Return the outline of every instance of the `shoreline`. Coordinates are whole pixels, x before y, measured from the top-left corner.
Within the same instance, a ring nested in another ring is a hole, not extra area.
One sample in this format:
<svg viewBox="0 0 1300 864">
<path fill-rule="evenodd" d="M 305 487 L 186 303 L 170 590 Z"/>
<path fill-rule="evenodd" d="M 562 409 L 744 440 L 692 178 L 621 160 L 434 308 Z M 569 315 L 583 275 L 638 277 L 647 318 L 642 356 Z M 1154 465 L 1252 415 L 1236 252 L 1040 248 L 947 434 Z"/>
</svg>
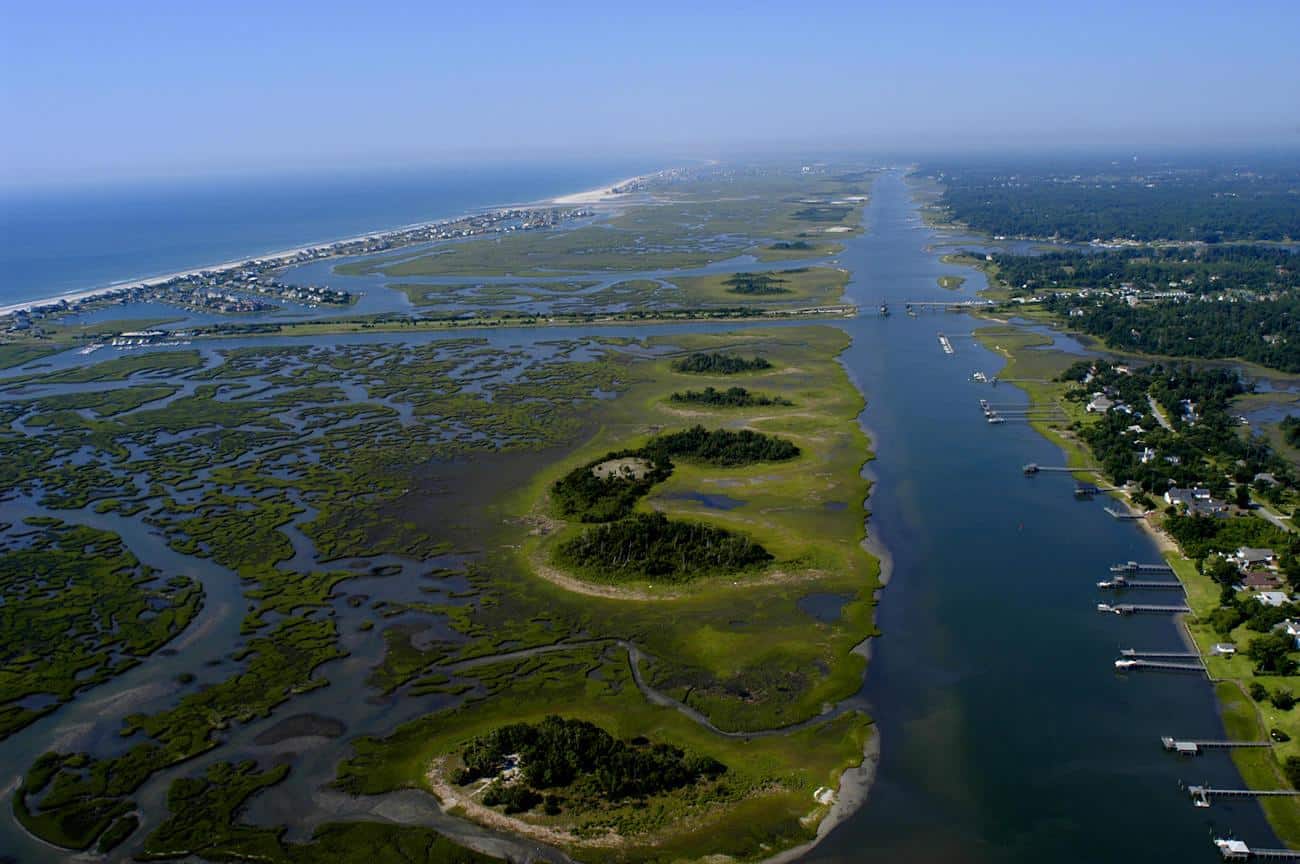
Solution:
<svg viewBox="0 0 1300 864">
<path fill-rule="evenodd" d="M 92 288 L 75 290 L 0 306 L 0 318 L 41 307 L 63 303 L 72 303 L 112 296 L 118 292 L 150 287 L 176 279 L 194 276 L 204 273 L 221 273 L 258 263 L 288 262 L 299 255 L 326 251 L 335 245 L 377 239 L 393 234 L 447 224 L 474 214 L 517 207 L 571 206 L 585 204 L 603 204 L 626 193 L 615 193 L 616 188 L 653 177 L 658 171 L 624 178 L 607 185 L 530 202 L 504 203 L 464 211 L 459 214 L 426 221 L 419 221 L 334 239 L 310 242 L 296 247 L 243 257 L 214 264 L 194 266 L 168 273 L 125 278 Z"/>
<path fill-rule="evenodd" d="M 1160 558 L 1169 564 L 1174 576 L 1183 587 L 1190 612 L 1173 616 L 1179 641 L 1196 653 L 1205 670 L 1205 677 L 1211 689 L 1220 724 L 1226 727 L 1230 704 L 1221 693 L 1219 684 L 1229 684 L 1246 694 L 1242 679 L 1234 677 L 1217 677 L 1211 669 L 1212 656 L 1199 642 L 1192 631 L 1191 621 L 1202 621 L 1191 598 L 1195 588 L 1184 568 L 1195 574 L 1195 563 L 1164 528 L 1150 517 L 1157 511 L 1142 511 L 1133 504 L 1131 497 L 1126 491 L 1114 485 L 1104 474 L 1097 474 L 1111 485 L 1104 493 L 1124 505 L 1131 513 L 1143 512 L 1143 518 L 1131 520 L 1151 542 Z M 1060 449 L 1065 456 L 1067 465 L 1071 465 L 1075 456 L 1094 458 L 1092 450 L 1082 439 L 1050 428 L 1042 421 L 1035 420 L 1029 424 L 1040 436 Z M 1288 848 L 1296 848 L 1292 826 L 1270 806 L 1262 806 L 1264 818 L 1281 844 Z M 1242 756 L 1234 751 L 1232 759 L 1243 784 L 1251 789 L 1272 788 L 1251 779 L 1250 774 L 1239 760 Z M 1265 752 L 1272 765 L 1269 771 L 1269 782 L 1276 786 L 1281 761 L 1275 748 L 1270 746 Z M 1027 395 L 1031 405 L 1047 404 L 1043 394 L 1021 384 L 1008 381 L 1011 385 Z M 1267 724 L 1256 708 L 1253 719 L 1256 740 L 1269 741 Z M 985 344 L 1011 364 L 1016 360 L 1015 350 Z"/>
</svg>

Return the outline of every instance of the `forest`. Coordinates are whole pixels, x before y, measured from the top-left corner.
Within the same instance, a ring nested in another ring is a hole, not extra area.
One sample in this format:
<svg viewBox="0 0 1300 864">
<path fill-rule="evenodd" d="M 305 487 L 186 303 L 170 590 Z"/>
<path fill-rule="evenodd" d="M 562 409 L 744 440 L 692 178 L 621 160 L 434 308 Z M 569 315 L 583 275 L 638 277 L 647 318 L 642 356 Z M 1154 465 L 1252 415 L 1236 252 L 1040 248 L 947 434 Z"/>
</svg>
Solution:
<svg viewBox="0 0 1300 864">
<path fill-rule="evenodd" d="M 770 369 L 772 364 L 764 358 L 757 356 L 748 359 L 735 354 L 719 352 L 695 353 L 672 362 L 672 371 L 699 374 L 736 374 Z"/>
<path fill-rule="evenodd" d="M 519 780 L 508 786 L 496 780 L 485 794 L 484 802 L 492 806 L 498 802 L 505 805 L 508 813 L 528 810 L 544 799 L 536 790 L 562 790 L 573 796 L 611 801 L 652 796 L 723 775 L 728 768 L 708 756 L 690 756 L 680 749 L 664 743 L 652 744 L 643 737 L 623 742 L 593 723 L 551 715 L 536 724 L 518 723 L 500 727 L 469 742 L 460 753 L 465 766 L 452 779 L 459 785 L 499 775 L 510 756 L 518 755 Z M 548 799 L 548 810 L 559 803 L 555 796 Z"/>
<path fill-rule="evenodd" d="M 985 161 L 928 165 L 920 170 L 945 186 L 937 204 L 954 220 L 994 235 L 1049 238 L 1077 241 L 1122 238 L 1140 241 L 1288 240 L 1300 238 L 1300 197 L 1294 193 L 1300 178 L 1300 161 L 1288 157 L 1259 158 L 1249 165 L 1208 160 L 1156 164 L 1133 161 L 1086 160 L 1067 163 L 1024 160 L 1014 164 L 996 164 Z"/>
<path fill-rule="evenodd" d="M 1113 349 L 1169 356 L 1208 359 L 1237 358 L 1289 373 L 1300 373 L 1300 294 L 1291 293 L 1276 300 L 1240 301 L 1166 301 L 1156 304 L 1132 306 L 1117 299 L 1102 300 L 1094 306 L 1084 306 L 1085 314 L 1069 318 L 1070 325 L 1102 340 Z M 1066 296 L 1058 296 L 1048 301 L 1047 308 L 1059 314 L 1067 314 L 1070 308 L 1079 304 Z"/>
<path fill-rule="evenodd" d="M 1265 294 L 1300 288 L 1300 257 L 1286 249 L 1260 245 L 1226 244 L 1185 248 L 1135 248 L 1101 251 L 1057 251 L 1039 255 L 992 254 L 998 278 L 1014 291 L 1030 294 L 1060 289 L 1101 289 L 1118 290 L 1123 286 L 1131 286 L 1136 290 L 1168 291 L 1175 282 L 1177 289 L 1196 295 L 1235 293 Z"/>
<path fill-rule="evenodd" d="M 704 405 L 716 407 L 743 407 L 790 406 L 794 403 L 783 397 L 773 397 L 765 394 L 752 392 L 745 388 L 737 386 L 730 387 L 725 390 L 720 390 L 708 385 L 703 391 L 688 390 L 684 392 L 674 392 L 670 398 L 671 402 Z"/>
<path fill-rule="evenodd" d="M 706 524 L 674 520 L 657 513 L 635 513 L 628 519 L 601 525 L 559 545 L 552 558 L 555 562 L 599 581 L 624 582 L 648 577 L 672 583 L 684 583 L 700 576 L 721 573 L 732 573 L 763 564 L 774 558 L 768 551 L 748 537 Z"/>
</svg>

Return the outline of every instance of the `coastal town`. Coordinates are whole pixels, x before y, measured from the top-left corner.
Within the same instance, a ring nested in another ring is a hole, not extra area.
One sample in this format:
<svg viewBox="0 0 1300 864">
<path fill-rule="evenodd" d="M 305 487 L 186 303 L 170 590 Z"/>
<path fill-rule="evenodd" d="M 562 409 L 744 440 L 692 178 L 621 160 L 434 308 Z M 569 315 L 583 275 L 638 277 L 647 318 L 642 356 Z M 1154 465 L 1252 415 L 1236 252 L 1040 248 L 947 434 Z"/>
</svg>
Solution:
<svg viewBox="0 0 1300 864">
<path fill-rule="evenodd" d="M 305 247 L 284 253 L 93 290 L 75 295 L 0 309 L 0 332 L 33 334 L 41 325 L 107 306 L 146 302 L 164 303 L 188 310 L 225 314 L 268 312 L 289 304 L 306 308 L 351 306 L 355 299 L 350 292 L 323 285 L 294 285 L 277 277 L 287 268 L 327 259 L 376 254 L 428 243 L 453 241 L 493 234 L 548 229 L 595 215 L 589 207 L 514 207 L 372 234 L 347 240 Z"/>
</svg>

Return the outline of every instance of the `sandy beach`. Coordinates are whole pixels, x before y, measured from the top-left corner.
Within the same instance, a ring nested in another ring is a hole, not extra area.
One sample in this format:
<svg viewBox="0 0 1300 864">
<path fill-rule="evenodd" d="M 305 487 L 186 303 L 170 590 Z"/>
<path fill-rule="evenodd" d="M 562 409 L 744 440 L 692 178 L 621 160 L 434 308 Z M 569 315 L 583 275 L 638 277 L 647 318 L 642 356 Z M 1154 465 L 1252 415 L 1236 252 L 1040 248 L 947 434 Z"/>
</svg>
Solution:
<svg viewBox="0 0 1300 864">
<path fill-rule="evenodd" d="M 299 255 L 324 251 L 335 245 L 379 238 L 384 236 L 453 222 L 472 214 L 466 213 L 459 216 L 389 228 L 338 239 L 318 242 L 289 249 L 152 276 L 123 280 L 99 287 L 71 292 L 0 306 L 0 317 L 62 302 L 71 303 L 114 295 L 134 289 L 151 287 L 174 279 L 192 276 L 202 273 L 220 273 L 245 267 L 257 262 L 262 263 L 283 261 L 287 263 Z M 477 212 L 522 207 L 569 206 L 605 203 L 620 196 L 613 190 L 651 175 L 638 175 L 622 179 L 609 185 L 530 203 L 503 204 Z"/>
<path fill-rule="evenodd" d="M 607 203 L 621 196 L 613 190 L 643 179 L 646 175 L 639 175 L 620 180 L 610 185 L 557 197 L 551 200 L 552 204 L 564 206 Z"/>
</svg>

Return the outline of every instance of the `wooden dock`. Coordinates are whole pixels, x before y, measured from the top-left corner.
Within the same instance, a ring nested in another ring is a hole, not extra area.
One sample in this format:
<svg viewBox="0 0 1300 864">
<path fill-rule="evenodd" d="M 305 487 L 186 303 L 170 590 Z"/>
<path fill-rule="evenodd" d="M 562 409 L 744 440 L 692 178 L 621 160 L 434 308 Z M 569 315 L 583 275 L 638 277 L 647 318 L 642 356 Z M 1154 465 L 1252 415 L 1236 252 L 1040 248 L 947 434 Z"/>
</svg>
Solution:
<svg viewBox="0 0 1300 864">
<path fill-rule="evenodd" d="M 1180 581 L 1152 580 L 1145 580 L 1141 579 L 1131 580 L 1122 575 L 1116 575 L 1112 579 L 1098 582 L 1098 587 L 1102 589 L 1115 590 L 1136 589 L 1151 590 L 1177 590 L 1185 592 L 1185 587 Z"/>
<path fill-rule="evenodd" d="M 1135 521 L 1145 519 L 1145 514 L 1120 511 L 1107 505 L 1104 510 L 1116 520 L 1125 521 Z"/>
<path fill-rule="evenodd" d="M 1167 564 L 1147 564 L 1131 561 L 1110 566 L 1110 572 L 1115 573 L 1173 573 L 1173 568 Z"/>
<path fill-rule="evenodd" d="M 1107 612 L 1119 615 L 1142 614 L 1188 614 L 1193 611 L 1185 605 L 1180 606 L 1156 604 L 1112 604 L 1098 603 L 1096 611 Z"/>
<path fill-rule="evenodd" d="M 1285 849 L 1261 848 L 1250 847 L 1242 841 L 1224 838 L 1216 838 L 1212 841 L 1218 849 L 1224 861 L 1273 860 L 1300 860 L 1300 851 Z"/>
<path fill-rule="evenodd" d="M 1178 663 L 1161 661 L 1124 658 L 1114 661 L 1115 671 L 1156 671 L 1205 673 L 1207 669 L 1200 663 Z"/>
<path fill-rule="evenodd" d="M 1120 654 L 1125 657 L 1144 658 L 1178 659 L 1195 658 L 1199 659 L 1200 655 L 1195 652 L 1157 651 L 1145 651 L 1130 648 L 1126 649 L 1121 649 Z"/>
<path fill-rule="evenodd" d="M 1254 741 L 1212 740 L 1189 740 L 1177 739 L 1170 736 L 1163 736 L 1160 741 L 1165 750 L 1183 755 L 1199 755 L 1203 750 L 1216 749 L 1251 748 L 1270 747 L 1270 742 Z"/>
<path fill-rule="evenodd" d="M 1222 788 L 1194 785 L 1186 788 L 1195 806 L 1200 807 L 1209 807 L 1214 798 L 1290 797 L 1300 797 L 1300 790 L 1294 789 L 1281 789 L 1265 790 Z"/>
</svg>

